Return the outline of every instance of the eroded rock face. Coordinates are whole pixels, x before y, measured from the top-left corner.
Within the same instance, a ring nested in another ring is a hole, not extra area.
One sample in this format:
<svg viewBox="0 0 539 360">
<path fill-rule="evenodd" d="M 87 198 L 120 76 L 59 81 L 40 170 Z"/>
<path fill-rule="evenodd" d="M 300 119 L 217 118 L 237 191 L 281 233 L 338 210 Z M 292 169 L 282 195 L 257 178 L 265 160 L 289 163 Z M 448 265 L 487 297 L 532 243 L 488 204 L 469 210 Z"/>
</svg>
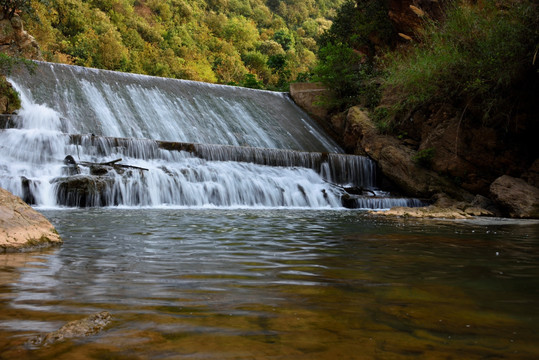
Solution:
<svg viewBox="0 0 539 360">
<path fill-rule="evenodd" d="M 403 144 L 397 139 L 390 136 L 379 134 L 373 123 L 366 113 L 358 107 L 354 107 L 349 110 L 347 115 L 348 131 L 353 137 L 357 137 L 356 153 L 364 153 L 376 161 L 383 174 L 400 188 L 408 195 L 423 198 L 429 198 L 438 193 L 445 193 L 458 200 L 473 201 L 473 196 L 438 174 L 416 164 L 413 159 L 416 152 Z"/>
<path fill-rule="evenodd" d="M 12 56 L 35 60 L 43 60 L 39 46 L 33 37 L 26 32 L 23 27 L 22 21 L 18 15 L 13 16 L 13 18 L 9 19 L 4 18 L 1 14 L 2 20 L 0 20 L 0 52 Z"/>
<path fill-rule="evenodd" d="M 488 196 L 490 184 L 500 176 L 506 174 L 515 177 L 523 177 L 531 184 L 537 183 L 539 165 L 532 165 L 537 156 L 537 149 L 534 137 L 537 132 L 537 123 L 533 117 L 523 113 L 513 119 L 492 118 L 488 124 L 481 121 L 481 109 L 470 107 L 464 111 L 448 104 L 438 104 L 422 108 L 404 117 L 399 121 L 395 133 L 405 135 L 406 140 L 412 140 L 416 145 L 411 147 L 415 150 L 434 150 L 431 169 L 459 183 L 461 187 L 472 193 Z M 529 110 L 529 115 L 535 111 Z"/>
<path fill-rule="evenodd" d="M 62 243 L 63 242 L 51 223 L 42 215 L 33 209 L 21 199 L 4 189 L 0 188 L 0 252 L 5 252 L 31 250 L 36 248 L 40 248 Z"/>
<path fill-rule="evenodd" d="M 495 180 L 490 186 L 490 190 L 495 200 L 505 209 L 506 209 L 511 217 L 520 218 L 532 218 L 539 219 L 539 188 L 528 184 L 524 180 L 505 175 Z"/>
</svg>

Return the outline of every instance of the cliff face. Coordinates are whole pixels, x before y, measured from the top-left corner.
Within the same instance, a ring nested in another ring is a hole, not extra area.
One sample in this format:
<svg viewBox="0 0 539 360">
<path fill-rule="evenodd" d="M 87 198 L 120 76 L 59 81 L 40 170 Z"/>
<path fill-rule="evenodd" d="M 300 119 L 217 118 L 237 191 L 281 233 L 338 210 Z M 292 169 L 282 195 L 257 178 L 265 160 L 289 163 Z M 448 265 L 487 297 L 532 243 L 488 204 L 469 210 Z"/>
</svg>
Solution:
<svg viewBox="0 0 539 360">
<path fill-rule="evenodd" d="M 22 58 L 34 60 L 43 60 L 41 54 L 39 47 L 35 39 L 24 30 L 22 21 L 18 15 L 13 16 L 11 19 L 5 18 L 3 13 L 0 13 L 0 52 L 15 58 Z M 20 99 L 10 83 L 6 81 L 5 74 L 0 74 L 0 114 L 11 114 L 20 108 Z"/>
<path fill-rule="evenodd" d="M 396 131 L 410 148 L 416 151 L 425 151 L 432 150 L 432 157 L 429 164 L 431 169 L 444 176 L 471 193 L 488 196 L 490 192 L 490 184 L 503 174 L 525 179 L 530 185 L 537 186 L 539 182 L 537 170 L 539 153 L 535 138 L 539 131 L 539 124 L 536 119 L 538 109 L 536 101 L 522 93 L 519 109 L 508 109 L 487 121 L 483 119 L 483 110 L 456 106 L 449 103 L 440 103 L 419 109 L 407 115 L 399 125 Z"/>
<path fill-rule="evenodd" d="M 1 52 L 13 57 L 20 57 L 35 60 L 43 60 L 40 49 L 35 39 L 24 30 L 21 18 L 17 14 L 10 19 L 4 18 L 4 14 L 0 14 L 0 52 Z"/>
</svg>

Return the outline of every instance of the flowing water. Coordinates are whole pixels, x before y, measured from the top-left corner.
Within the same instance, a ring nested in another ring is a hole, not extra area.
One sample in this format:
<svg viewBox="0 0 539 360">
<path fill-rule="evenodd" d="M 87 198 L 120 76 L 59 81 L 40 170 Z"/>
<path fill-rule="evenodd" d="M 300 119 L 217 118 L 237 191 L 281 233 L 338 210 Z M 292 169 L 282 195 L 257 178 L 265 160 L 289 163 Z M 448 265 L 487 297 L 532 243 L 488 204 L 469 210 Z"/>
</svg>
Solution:
<svg viewBox="0 0 539 360">
<path fill-rule="evenodd" d="M 67 65 L 38 62 L 35 74 L 22 71 L 13 73 L 10 79 L 22 95 L 37 104 L 41 104 L 54 110 L 61 120 L 60 130 L 67 133 L 88 134 L 116 137 L 141 138 L 199 143 L 286 149 L 309 151 L 342 152 L 339 146 L 324 134 L 316 123 L 311 120 L 308 115 L 295 105 L 286 93 L 256 90 L 251 89 L 109 71 Z"/>
<path fill-rule="evenodd" d="M 344 205 L 361 208 L 385 208 L 397 205 L 421 205 L 418 200 L 395 198 L 380 190 L 374 162 L 364 157 L 338 154 L 342 151 L 286 94 L 40 63 L 35 77 L 21 71 L 10 78 L 22 95 L 23 110 L 0 133 L 0 185 L 36 205 L 51 220 L 65 241 L 61 247 L 32 254 L 3 254 L 0 258 L 0 359 L 494 359 L 534 359 L 539 357 L 539 263 L 537 222 L 446 223 L 380 220 L 360 211 L 343 210 Z M 92 336 L 42 347 L 29 346 L 28 339 L 60 328 L 65 323 L 105 309 L 113 315 L 113 322 L 103 331 Z M 350 191 L 368 190 L 369 196 Z"/>
<path fill-rule="evenodd" d="M 539 354 L 539 223 L 502 220 L 472 223 L 381 220 L 357 211 L 312 210 L 136 209 L 96 208 L 87 210 L 44 210 L 44 214 L 53 222 L 66 242 L 62 247 L 35 254 L 7 254 L 0 257 L 0 358 L 10 359 L 537 359 Z M 36 349 L 24 347 L 30 337 L 59 329 L 65 323 L 105 309 L 113 315 L 113 322 L 99 334 Z"/>
<path fill-rule="evenodd" d="M 367 157 L 337 154 L 342 151 L 333 140 L 322 132 L 314 121 L 291 101 L 288 94 L 91 69 L 59 64 L 37 63 L 36 73 L 21 72 L 13 74 L 10 80 L 21 95 L 22 109 L 9 127 L 0 131 L 0 185 L 31 204 L 48 207 L 137 206 L 149 207 L 186 206 L 312 208 L 388 208 L 392 206 L 421 206 L 420 200 L 389 197 L 387 192 L 378 190 L 375 164 Z M 358 190 L 352 197 L 343 190 L 351 187 Z M 116 167 L 96 165 L 115 161 Z M 368 190 L 367 197 L 360 193 L 363 188 Z M 66 163 L 66 155 L 73 159 Z"/>
</svg>

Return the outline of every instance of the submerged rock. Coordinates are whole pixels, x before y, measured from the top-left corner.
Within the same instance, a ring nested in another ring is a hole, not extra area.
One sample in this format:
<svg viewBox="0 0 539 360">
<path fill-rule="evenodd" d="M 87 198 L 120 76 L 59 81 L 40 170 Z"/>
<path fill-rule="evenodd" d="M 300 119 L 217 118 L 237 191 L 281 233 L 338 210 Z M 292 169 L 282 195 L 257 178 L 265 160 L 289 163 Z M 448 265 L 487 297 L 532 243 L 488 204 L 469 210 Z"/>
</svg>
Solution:
<svg viewBox="0 0 539 360">
<path fill-rule="evenodd" d="M 71 321 L 55 331 L 37 336 L 29 340 L 27 344 L 32 347 L 36 347 L 50 345 L 64 341 L 68 339 L 79 338 L 94 335 L 103 330 L 106 326 L 110 324 L 112 317 L 110 313 L 106 311 L 102 311 L 102 312 L 94 314 L 80 320 Z"/>
<path fill-rule="evenodd" d="M 31 250 L 37 248 L 41 248 L 63 243 L 61 239 L 51 223 L 42 215 L 33 209 L 21 199 L 4 189 L 0 188 L 0 252 Z"/>
</svg>

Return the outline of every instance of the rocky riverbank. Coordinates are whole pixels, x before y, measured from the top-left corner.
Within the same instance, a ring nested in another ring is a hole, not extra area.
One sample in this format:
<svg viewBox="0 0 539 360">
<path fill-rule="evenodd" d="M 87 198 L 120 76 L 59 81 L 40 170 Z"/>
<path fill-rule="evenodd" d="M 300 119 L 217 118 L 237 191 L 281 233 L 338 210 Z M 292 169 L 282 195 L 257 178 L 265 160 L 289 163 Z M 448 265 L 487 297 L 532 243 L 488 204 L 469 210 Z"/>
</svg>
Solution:
<svg viewBox="0 0 539 360">
<path fill-rule="evenodd" d="M 50 222 L 42 215 L 25 203 L 23 200 L 4 189 L 0 188 L 0 253 L 22 251 L 29 251 L 61 244 L 62 240 Z"/>
<path fill-rule="evenodd" d="M 381 38 L 378 26 L 366 27 L 356 34 L 343 34 L 342 26 L 352 32 L 357 31 L 344 21 L 330 34 L 363 57 L 361 62 L 369 63 L 369 58 L 380 72 L 356 78 L 356 69 L 340 69 L 337 78 L 322 74 L 321 80 L 333 90 L 333 95 L 319 86 L 294 84 L 290 88 L 292 98 L 316 119 L 337 140 L 347 153 L 366 155 L 373 159 L 387 179 L 406 195 L 428 199 L 434 203 L 438 197 L 447 195 L 457 201 L 463 201 L 511 218 L 539 218 L 539 149 L 536 138 L 539 132 L 537 92 L 539 85 L 536 42 L 537 34 L 527 30 L 536 28 L 538 7 L 528 1 L 516 1 L 511 13 L 500 3 L 493 3 L 488 17 L 482 6 L 471 2 L 461 8 L 458 2 L 440 1 L 407 1 L 386 1 L 387 17 L 381 16 L 376 25 L 383 24 L 394 31 Z M 342 87 L 347 70 L 357 84 L 361 83 L 364 88 Z M 369 39 L 362 43 L 348 39 L 361 36 Z M 319 103 L 331 104 L 332 109 L 320 109 Z M 474 33 L 474 37 L 467 37 L 471 28 Z M 502 25 L 512 29 L 511 35 Z M 329 59 L 326 66 L 334 66 Z M 435 59 L 443 60 L 437 66 Z M 444 58 L 446 51 L 452 55 Z M 512 47 L 519 42 L 521 47 Z M 366 75 L 370 68 L 365 66 Z"/>
<path fill-rule="evenodd" d="M 407 211 L 409 216 L 438 217 L 432 215 L 433 211 L 439 215 L 442 208 L 448 217 L 469 216 L 470 214 L 456 212 L 448 213 L 458 203 L 464 203 L 466 208 L 483 209 L 476 215 L 497 216 L 505 216 L 515 218 L 539 218 L 539 159 L 533 160 L 533 154 L 528 154 L 527 161 L 518 156 L 530 145 L 524 142 L 521 149 L 515 143 L 509 148 L 505 148 L 503 143 L 490 136 L 483 136 L 480 129 L 460 138 L 454 137 L 455 133 L 448 130 L 455 121 L 434 117 L 419 124 L 410 125 L 411 129 L 423 126 L 423 136 L 417 141 L 405 136 L 397 136 L 380 133 L 368 111 L 356 105 L 345 112 L 318 118 L 348 152 L 367 156 L 374 160 L 385 177 L 406 195 L 430 200 L 437 207 L 420 210 Z M 320 93 L 320 89 L 313 90 L 308 97 L 309 90 L 301 87 L 292 87 L 291 97 L 301 106 L 309 112 Z M 419 161 L 427 145 L 436 150 L 428 166 Z M 455 144 L 466 137 L 466 144 L 474 143 L 474 151 L 457 149 L 466 149 L 465 144 Z M 494 136 L 492 129 L 485 127 L 482 132 Z M 394 211 L 396 215 L 403 213 L 401 209 Z M 439 202 L 441 198 L 451 200 Z M 462 174 L 461 178 L 453 174 Z M 451 138 L 454 143 L 450 146 Z M 454 152 L 448 151 L 452 147 Z"/>
</svg>

